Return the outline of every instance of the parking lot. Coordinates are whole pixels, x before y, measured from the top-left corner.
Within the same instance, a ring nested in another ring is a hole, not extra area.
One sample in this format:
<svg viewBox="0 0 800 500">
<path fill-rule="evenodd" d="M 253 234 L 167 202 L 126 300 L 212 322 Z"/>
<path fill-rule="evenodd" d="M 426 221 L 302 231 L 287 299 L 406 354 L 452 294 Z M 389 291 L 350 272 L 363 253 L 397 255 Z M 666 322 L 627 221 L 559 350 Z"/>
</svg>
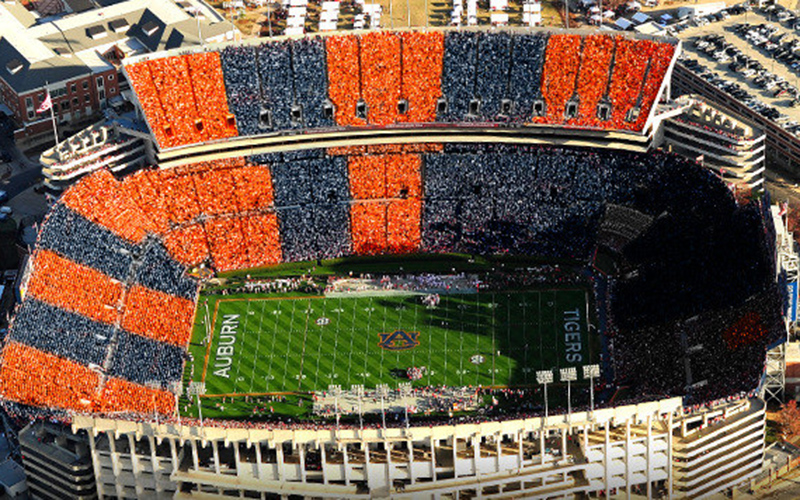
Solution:
<svg viewBox="0 0 800 500">
<path fill-rule="evenodd" d="M 693 71 L 708 81 L 795 134 L 800 134 L 800 31 L 793 28 L 798 22 L 792 13 L 780 7 L 771 11 L 753 11 L 732 15 L 697 26 L 692 23 L 677 35 L 683 42 L 684 56 L 683 63 Z"/>
</svg>

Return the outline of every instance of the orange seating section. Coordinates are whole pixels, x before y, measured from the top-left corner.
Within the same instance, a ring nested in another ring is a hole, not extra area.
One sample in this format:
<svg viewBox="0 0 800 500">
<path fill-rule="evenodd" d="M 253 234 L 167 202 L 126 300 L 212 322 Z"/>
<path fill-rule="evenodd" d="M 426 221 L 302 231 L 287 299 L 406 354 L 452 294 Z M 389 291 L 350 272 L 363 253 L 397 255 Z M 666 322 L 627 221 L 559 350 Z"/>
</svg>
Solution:
<svg viewBox="0 0 800 500">
<path fill-rule="evenodd" d="M 646 48 L 651 46 L 644 41 L 621 38 L 617 41 L 615 60 L 609 94 L 613 104 L 612 115 L 612 128 L 632 128 L 632 124 L 625 121 L 627 112 L 636 104 L 641 90 L 650 55 Z"/>
<path fill-rule="evenodd" d="M 202 262 L 207 259 L 209 255 L 208 240 L 204 227 L 201 223 L 195 223 L 176 228 L 164 234 L 164 244 L 174 259 L 184 265 L 191 266 Z"/>
<path fill-rule="evenodd" d="M 237 135 L 235 121 L 229 112 L 219 53 L 215 52 L 207 52 L 183 56 L 187 62 L 196 101 L 198 105 L 203 137 L 207 140 L 220 139 Z"/>
<path fill-rule="evenodd" d="M 175 408 L 175 397 L 171 392 L 146 387 L 116 378 L 110 378 L 105 385 L 100 407 L 100 411 L 104 413 L 127 412 L 134 412 L 142 414 L 151 414 L 155 412 L 166 415 L 174 414 Z"/>
<path fill-rule="evenodd" d="M 171 295 L 137 285 L 130 288 L 126 296 L 125 305 L 122 321 L 122 327 L 126 330 L 158 341 L 165 342 L 184 347 L 190 339 L 195 306 L 193 301 Z M 163 311 L 170 311 L 164 315 Z"/>
<path fill-rule="evenodd" d="M 608 87 L 611 60 L 615 43 L 612 37 L 604 35 L 590 35 L 585 37 L 578 81 L 577 92 L 580 97 L 578 118 L 569 122 L 585 126 L 602 126 L 597 114 L 597 108 L 600 101 L 604 96 Z"/>
<path fill-rule="evenodd" d="M 134 63 L 126 67 L 131 84 L 148 119 L 154 135 L 161 146 L 167 148 L 236 136 L 238 132 L 228 108 L 219 54 L 214 52 L 160 58 Z"/>
<path fill-rule="evenodd" d="M 671 62 L 674 51 L 674 46 L 667 44 L 657 44 L 649 42 L 655 46 L 651 60 L 648 75 L 644 86 L 641 112 L 633 129 L 638 130 L 644 127 L 648 116 L 652 107 L 656 102 L 657 97 L 667 71 Z"/>
<path fill-rule="evenodd" d="M 357 126 L 366 124 L 366 120 L 356 117 L 356 105 L 361 96 L 359 57 L 359 42 L 357 37 L 344 35 L 345 36 L 331 36 L 326 39 L 328 78 L 328 89 L 329 97 L 335 108 L 335 115 L 336 123 L 343 126 Z"/>
<path fill-rule="evenodd" d="M 110 172 L 102 170 L 95 175 L 85 177 L 64 193 L 60 200 L 64 204 L 93 222 L 107 228 L 119 236 L 131 242 L 139 243 L 148 231 L 153 229 L 146 218 L 116 180 Z"/>
<path fill-rule="evenodd" d="M 444 35 L 439 32 L 402 32 L 402 83 L 401 96 L 409 101 L 410 106 L 407 113 L 399 117 L 401 122 L 421 123 L 434 122 L 436 118 L 436 102 L 442 96 L 441 85 L 444 45 Z"/>
<path fill-rule="evenodd" d="M 114 324 L 118 317 L 118 308 L 123 290 L 122 284 L 100 272 L 64 258 L 48 250 L 41 250 L 36 253 L 34 264 L 35 271 L 31 275 L 27 290 L 31 296 L 55 306 L 71 311 L 104 323 Z"/>
<path fill-rule="evenodd" d="M 410 252 L 418 249 L 421 241 L 421 156 L 412 154 L 376 154 L 378 155 L 352 156 L 349 160 L 349 174 L 351 195 L 353 200 L 351 208 L 351 225 L 353 249 L 356 254 L 371 254 L 387 252 Z"/>
<path fill-rule="evenodd" d="M 371 125 L 386 125 L 396 123 L 399 117 L 398 106 L 401 90 L 401 63 L 400 38 L 395 33 L 386 31 L 378 31 L 368 33 L 362 36 L 360 46 L 361 52 L 360 56 L 362 84 L 362 92 L 369 111 L 368 118 Z"/>
<path fill-rule="evenodd" d="M 7 344 L 3 350 L 0 368 L 0 394 L 7 399 L 30 405 L 82 411 L 91 411 L 96 409 L 96 398 L 100 380 L 98 374 L 85 366 L 21 344 L 13 342 Z"/>
<path fill-rule="evenodd" d="M 544 66 L 542 84 L 542 94 L 546 104 L 546 117 L 534 119 L 547 123 L 563 123 L 567 101 L 572 98 L 575 92 L 577 75 L 580 67 L 582 37 L 578 35 L 550 35 L 547 46 L 547 55 Z"/>
</svg>

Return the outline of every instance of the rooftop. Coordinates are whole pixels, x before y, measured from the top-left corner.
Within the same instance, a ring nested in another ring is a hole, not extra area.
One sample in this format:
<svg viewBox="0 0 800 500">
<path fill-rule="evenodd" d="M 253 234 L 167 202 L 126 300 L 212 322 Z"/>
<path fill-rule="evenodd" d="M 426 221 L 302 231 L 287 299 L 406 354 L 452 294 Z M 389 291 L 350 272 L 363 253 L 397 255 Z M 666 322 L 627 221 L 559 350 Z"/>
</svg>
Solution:
<svg viewBox="0 0 800 500">
<path fill-rule="evenodd" d="M 171 0 L 129 0 L 113 3 L 98 9 L 85 10 L 74 5 L 74 0 L 69 0 L 70 12 L 47 18 L 39 18 L 38 14 L 29 12 L 18 3 L 0 1 L 0 77 L 19 93 L 41 88 L 48 83 L 53 84 L 82 75 L 107 70 L 112 67 L 102 55 L 115 45 L 127 55 L 135 55 L 144 51 L 166 50 L 200 43 L 197 18 Z M 232 26 L 200 0 L 193 0 L 193 5 L 203 12 L 200 23 L 203 37 L 210 40 L 231 30 Z"/>
</svg>

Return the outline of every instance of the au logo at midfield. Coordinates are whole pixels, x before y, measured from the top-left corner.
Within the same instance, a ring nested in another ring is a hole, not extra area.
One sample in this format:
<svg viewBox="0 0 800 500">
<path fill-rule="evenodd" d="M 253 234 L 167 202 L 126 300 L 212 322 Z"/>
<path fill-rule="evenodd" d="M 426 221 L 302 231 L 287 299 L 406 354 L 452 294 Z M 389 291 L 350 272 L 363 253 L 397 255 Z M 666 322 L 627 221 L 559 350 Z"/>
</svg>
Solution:
<svg viewBox="0 0 800 500">
<path fill-rule="evenodd" d="M 386 350 L 394 351 L 409 350 L 417 347 L 421 342 L 418 340 L 419 332 L 408 332 L 401 330 L 395 330 L 394 332 L 388 333 L 380 333 L 379 335 L 380 339 L 379 346 Z"/>
</svg>

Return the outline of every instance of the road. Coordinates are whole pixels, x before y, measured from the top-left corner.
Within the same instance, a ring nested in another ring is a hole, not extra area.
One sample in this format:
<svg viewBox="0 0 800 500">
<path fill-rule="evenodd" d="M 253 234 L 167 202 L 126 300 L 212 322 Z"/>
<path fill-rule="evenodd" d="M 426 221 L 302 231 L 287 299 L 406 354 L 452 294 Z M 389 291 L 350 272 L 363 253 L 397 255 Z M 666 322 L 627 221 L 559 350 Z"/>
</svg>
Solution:
<svg viewBox="0 0 800 500">
<path fill-rule="evenodd" d="M 9 152 L 14 160 L 10 163 L 11 173 L 11 177 L 2 181 L 2 189 L 8 192 L 9 199 L 13 198 L 19 194 L 35 185 L 39 180 L 41 176 L 41 165 L 37 162 L 31 160 L 24 155 L 17 149 L 12 141 L 6 137 L 0 136 L 0 149 Z"/>
</svg>

